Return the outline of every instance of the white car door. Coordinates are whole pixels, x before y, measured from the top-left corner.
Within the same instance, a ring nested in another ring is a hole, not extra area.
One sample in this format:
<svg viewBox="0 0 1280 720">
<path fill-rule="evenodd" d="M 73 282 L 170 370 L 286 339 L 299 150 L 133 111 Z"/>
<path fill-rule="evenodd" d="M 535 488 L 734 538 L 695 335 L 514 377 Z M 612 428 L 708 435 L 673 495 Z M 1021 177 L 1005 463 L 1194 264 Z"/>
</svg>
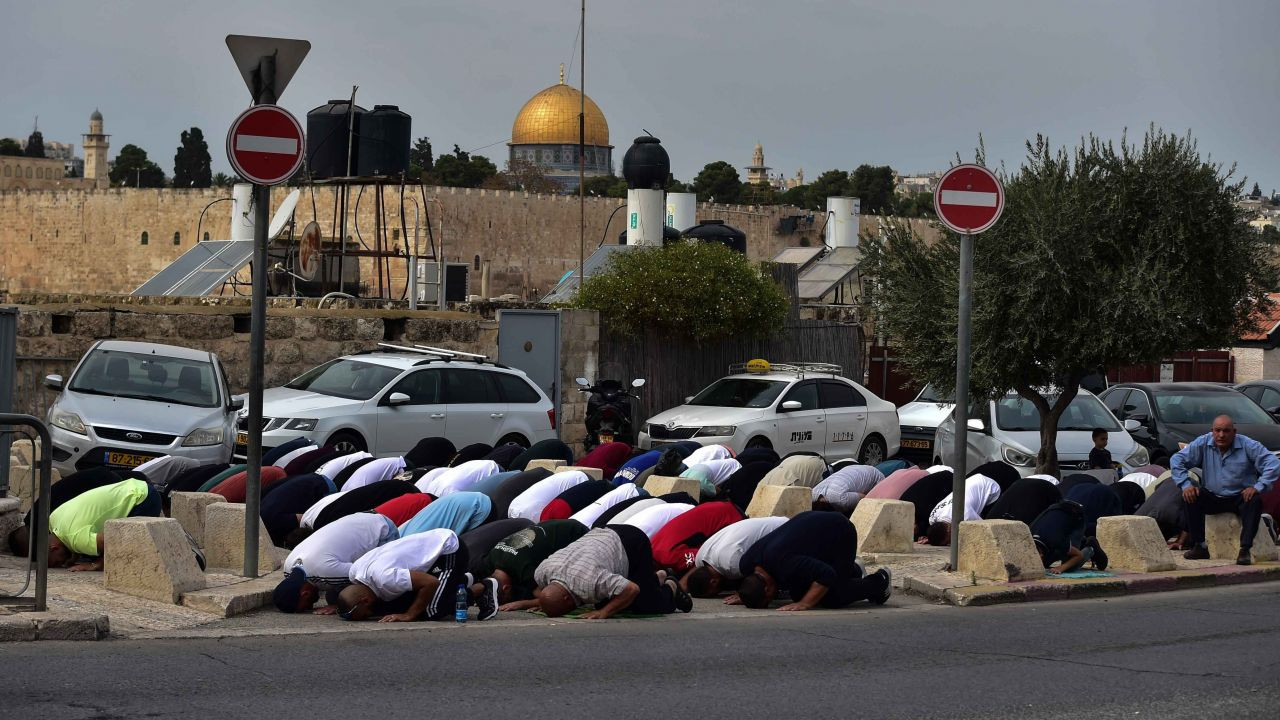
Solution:
<svg viewBox="0 0 1280 720">
<path fill-rule="evenodd" d="M 837 460 L 857 458 L 866 432 L 868 409 L 866 401 L 851 385 L 838 380 L 824 379 L 819 381 L 821 402 L 824 409 L 826 430 L 824 455 L 829 463 Z"/>
<path fill-rule="evenodd" d="M 425 369 L 416 371 L 402 378 L 383 393 L 378 402 L 377 411 L 377 434 L 371 445 L 371 450 L 376 456 L 383 457 L 403 454 L 414 447 L 419 440 L 426 437 L 447 436 L 447 419 L 446 406 L 442 400 L 442 371 L 437 369 Z M 402 393 L 409 397 L 409 402 L 392 406 L 390 400 L 391 394 Z"/>
<path fill-rule="evenodd" d="M 503 401 L 491 373 L 481 370 L 449 368 L 443 370 L 444 376 L 445 401 L 448 415 L 448 438 L 460 449 L 469 444 L 482 443 L 493 445 L 500 439 L 508 407 Z"/>
<path fill-rule="evenodd" d="M 793 452 L 805 451 L 823 454 L 826 449 L 826 412 L 820 404 L 818 380 L 804 380 L 791 387 L 779 402 L 777 414 L 777 435 L 774 442 L 774 449 L 781 457 Z M 782 404 L 795 400 L 801 404 L 800 408 L 788 411 L 782 410 Z"/>
</svg>

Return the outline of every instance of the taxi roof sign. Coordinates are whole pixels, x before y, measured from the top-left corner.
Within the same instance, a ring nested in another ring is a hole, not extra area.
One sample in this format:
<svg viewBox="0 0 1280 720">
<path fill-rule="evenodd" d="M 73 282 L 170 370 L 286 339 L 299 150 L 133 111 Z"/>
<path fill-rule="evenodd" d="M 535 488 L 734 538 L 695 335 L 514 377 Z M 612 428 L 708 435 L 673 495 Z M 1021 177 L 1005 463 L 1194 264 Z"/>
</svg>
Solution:
<svg viewBox="0 0 1280 720">
<path fill-rule="evenodd" d="M 750 373 L 757 373 L 761 374 L 770 372 L 771 366 L 769 362 L 760 358 L 749 360 L 745 365 L 745 370 Z"/>
</svg>

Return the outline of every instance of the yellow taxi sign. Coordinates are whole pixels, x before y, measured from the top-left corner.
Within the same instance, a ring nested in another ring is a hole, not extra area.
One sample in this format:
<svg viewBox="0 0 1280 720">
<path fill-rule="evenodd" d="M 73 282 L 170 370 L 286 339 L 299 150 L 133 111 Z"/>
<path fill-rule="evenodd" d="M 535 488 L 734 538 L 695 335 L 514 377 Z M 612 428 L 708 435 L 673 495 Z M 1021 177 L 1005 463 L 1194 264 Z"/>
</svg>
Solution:
<svg viewBox="0 0 1280 720">
<path fill-rule="evenodd" d="M 757 358 L 747 362 L 745 366 L 745 370 L 750 373 L 762 374 L 770 372 L 771 366 L 769 362 L 763 359 Z"/>
</svg>

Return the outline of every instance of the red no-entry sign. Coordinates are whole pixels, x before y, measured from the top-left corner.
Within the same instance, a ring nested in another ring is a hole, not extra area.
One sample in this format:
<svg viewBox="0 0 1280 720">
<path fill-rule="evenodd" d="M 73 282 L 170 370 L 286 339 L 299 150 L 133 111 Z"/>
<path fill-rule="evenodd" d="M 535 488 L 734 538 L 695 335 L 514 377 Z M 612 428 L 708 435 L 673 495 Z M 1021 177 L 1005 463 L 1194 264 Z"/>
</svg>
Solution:
<svg viewBox="0 0 1280 720">
<path fill-rule="evenodd" d="M 1004 204 L 1003 186 L 995 175 L 981 165 L 965 164 L 951 168 L 941 179 L 934 197 L 935 211 L 941 222 L 953 231 L 964 234 L 976 234 L 990 228 L 1000 217 Z"/>
<path fill-rule="evenodd" d="M 305 149 L 304 134 L 300 124 L 289 112 L 275 105 L 263 104 L 250 107 L 232 123 L 227 136 L 227 156 L 234 170 L 245 179 L 258 185 L 274 185 L 289 179 L 300 167 Z"/>
</svg>

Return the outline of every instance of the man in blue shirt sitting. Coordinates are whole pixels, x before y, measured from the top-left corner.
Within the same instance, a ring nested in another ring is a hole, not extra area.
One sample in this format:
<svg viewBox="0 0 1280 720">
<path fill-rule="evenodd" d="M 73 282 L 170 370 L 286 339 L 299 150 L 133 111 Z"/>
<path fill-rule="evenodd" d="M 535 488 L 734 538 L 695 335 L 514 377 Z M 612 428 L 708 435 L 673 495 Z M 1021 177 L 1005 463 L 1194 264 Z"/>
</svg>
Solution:
<svg viewBox="0 0 1280 720">
<path fill-rule="evenodd" d="M 1237 433 L 1231 416 L 1223 415 L 1215 418 L 1210 433 L 1197 438 L 1173 456 L 1171 463 L 1171 477 L 1182 491 L 1187 529 L 1193 548 L 1183 555 L 1188 559 L 1208 559 L 1209 554 L 1205 541 L 1205 518 L 1206 514 L 1234 513 L 1239 516 L 1242 526 L 1240 549 L 1236 564 L 1247 565 L 1251 563 L 1251 548 L 1258 529 L 1262 510 L 1260 494 L 1272 486 L 1280 472 L 1280 462 L 1262 443 Z M 1202 468 L 1203 487 L 1197 487 L 1188 476 L 1188 469 Z"/>
</svg>

